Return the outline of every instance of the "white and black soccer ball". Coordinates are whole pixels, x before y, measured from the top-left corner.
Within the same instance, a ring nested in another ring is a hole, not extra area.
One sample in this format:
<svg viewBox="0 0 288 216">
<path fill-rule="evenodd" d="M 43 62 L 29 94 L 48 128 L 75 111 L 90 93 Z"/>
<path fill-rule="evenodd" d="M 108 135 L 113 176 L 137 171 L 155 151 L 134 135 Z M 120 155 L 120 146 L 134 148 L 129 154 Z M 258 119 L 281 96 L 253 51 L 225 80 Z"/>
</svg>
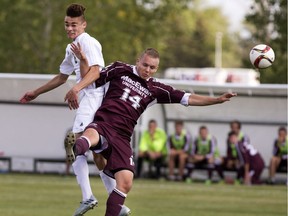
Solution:
<svg viewBox="0 0 288 216">
<path fill-rule="evenodd" d="M 267 68 L 271 66 L 275 59 L 275 54 L 273 50 L 270 46 L 264 44 L 260 44 L 255 46 L 251 49 L 249 56 L 252 64 L 255 68 L 262 69 Z"/>
</svg>

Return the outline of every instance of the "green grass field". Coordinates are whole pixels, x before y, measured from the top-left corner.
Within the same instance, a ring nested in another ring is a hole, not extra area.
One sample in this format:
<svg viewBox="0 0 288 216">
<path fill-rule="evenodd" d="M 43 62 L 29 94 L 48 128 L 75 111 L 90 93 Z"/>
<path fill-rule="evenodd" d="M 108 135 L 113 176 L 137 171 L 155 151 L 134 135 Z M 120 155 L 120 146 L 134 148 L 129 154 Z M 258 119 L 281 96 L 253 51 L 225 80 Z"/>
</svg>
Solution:
<svg viewBox="0 0 288 216">
<path fill-rule="evenodd" d="M 287 188 L 285 185 L 277 186 L 249 186 L 219 185 L 215 184 L 208 186 L 201 183 L 187 183 L 145 180 L 135 180 L 132 190 L 129 194 L 125 204 L 130 207 L 134 216 L 233 216 L 287 216 Z M 81 198 L 80 192 L 74 176 L 40 175 L 18 174 L 0 174 L 0 216 L 67 216 L 72 215 Z M 105 211 L 105 206 L 107 195 L 100 178 L 96 177 L 91 177 L 92 188 L 99 202 L 99 206 L 86 213 L 85 216 L 103 216 Z"/>
</svg>

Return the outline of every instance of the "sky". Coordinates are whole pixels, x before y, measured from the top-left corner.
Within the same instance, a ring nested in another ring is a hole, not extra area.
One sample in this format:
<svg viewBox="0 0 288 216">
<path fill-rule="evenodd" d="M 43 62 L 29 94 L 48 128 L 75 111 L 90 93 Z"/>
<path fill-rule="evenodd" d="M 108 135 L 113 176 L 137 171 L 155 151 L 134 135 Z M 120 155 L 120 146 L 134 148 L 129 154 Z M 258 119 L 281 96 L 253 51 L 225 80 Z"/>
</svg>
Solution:
<svg viewBox="0 0 288 216">
<path fill-rule="evenodd" d="M 205 0 L 205 4 L 209 5 L 214 6 L 220 7 L 224 15 L 228 17 L 230 22 L 230 26 L 229 30 L 234 31 L 244 31 L 243 26 L 241 23 L 244 19 L 245 15 L 253 2 L 253 0 Z"/>
</svg>

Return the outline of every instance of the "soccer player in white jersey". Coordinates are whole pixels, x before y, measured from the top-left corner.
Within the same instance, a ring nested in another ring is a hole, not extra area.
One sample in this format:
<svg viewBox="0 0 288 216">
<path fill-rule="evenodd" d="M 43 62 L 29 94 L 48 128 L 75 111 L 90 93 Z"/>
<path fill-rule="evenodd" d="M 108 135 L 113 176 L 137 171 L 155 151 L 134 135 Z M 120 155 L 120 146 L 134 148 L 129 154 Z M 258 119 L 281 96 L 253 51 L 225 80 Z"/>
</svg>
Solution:
<svg viewBox="0 0 288 216">
<path fill-rule="evenodd" d="M 85 30 L 87 23 L 84 15 L 85 7 L 79 4 L 72 4 L 67 7 L 66 14 L 64 21 L 65 23 L 65 28 L 68 38 L 72 39 L 72 43 L 67 45 L 65 58 L 64 59 L 60 66 L 60 73 L 45 84 L 34 90 L 26 92 L 24 96 L 20 100 L 21 103 L 27 103 L 44 93 L 56 88 L 65 83 L 70 75 L 75 71 L 76 77 L 76 82 L 79 83 L 85 75 L 88 82 L 83 81 L 82 89 L 79 93 L 79 107 L 77 110 L 72 131 L 73 132 L 68 133 L 65 139 L 65 146 L 73 145 L 76 138 L 80 137 L 85 128 L 93 119 L 95 113 L 101 104 L 104 94 L 104 87 L 95 89 L 95 84 L 89 84 L 99 77 L 100 70 L 104 67 L 104 62 L 101 44 L 94 38 L 89 35 Z M 89 173 L 86 154 L 78 157 L 72 165 L 73 169 L 82 192 L 82 201 L 80 207 L 75 211 L 74 216 L 81 215 L 96 206 L 98 202 L 92 192 L 89 179 Z M 109 177 L 102 172 L 105 165 L 105 159 L 100 155 L 97 156 L 93 151 L 94 160 L 100 172 L 100 176 L 109 194 L 112 191 L 116 185 L 115 180 Z M 88 63 L 88 65 L 83 65 L 80 61 L 83 56 L 76 56 L 73 52 L 77 46 L 81 46 L 83 52 Z M 131 211 L 124 205 L 120 215 L 125 216 Z"/>
</svg>

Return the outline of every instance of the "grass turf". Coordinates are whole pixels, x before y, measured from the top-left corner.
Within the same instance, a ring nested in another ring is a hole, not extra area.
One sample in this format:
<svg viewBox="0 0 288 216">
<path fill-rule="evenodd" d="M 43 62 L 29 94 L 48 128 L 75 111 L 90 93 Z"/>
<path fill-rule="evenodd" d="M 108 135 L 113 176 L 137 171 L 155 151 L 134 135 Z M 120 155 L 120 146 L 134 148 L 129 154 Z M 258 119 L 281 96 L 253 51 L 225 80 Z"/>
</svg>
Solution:
<svg viewBox="0 0 288 216">
<path fill-rule="evenodd" d="M 271 186 L 247 186 L 221 185 L 213 184 L 209 186 L 199 183 L 193 183 L 189 184 L 180 182 L 172 182 L 148 180 L 140 180 L 136 179 L 134 183 L 133 187 L 127 198 L 125 203 L 132 211 L 132 215 L 139 216 L 232 216 L 287 216 L 287 187 L 283 185 Z M 77 184 L 74 176 L 41 175 L 17 174 L 0 174 L 0 216 L 63 216 L 72 215 L 81 198 L 80 190 Z M 99 177 L 91 177 L 92 189 L 99 202 L 99 206 L 86 213 L 85 216 L 103 216 L 105 211 L 105 206 L 107 194 Z"/>
</svg>

